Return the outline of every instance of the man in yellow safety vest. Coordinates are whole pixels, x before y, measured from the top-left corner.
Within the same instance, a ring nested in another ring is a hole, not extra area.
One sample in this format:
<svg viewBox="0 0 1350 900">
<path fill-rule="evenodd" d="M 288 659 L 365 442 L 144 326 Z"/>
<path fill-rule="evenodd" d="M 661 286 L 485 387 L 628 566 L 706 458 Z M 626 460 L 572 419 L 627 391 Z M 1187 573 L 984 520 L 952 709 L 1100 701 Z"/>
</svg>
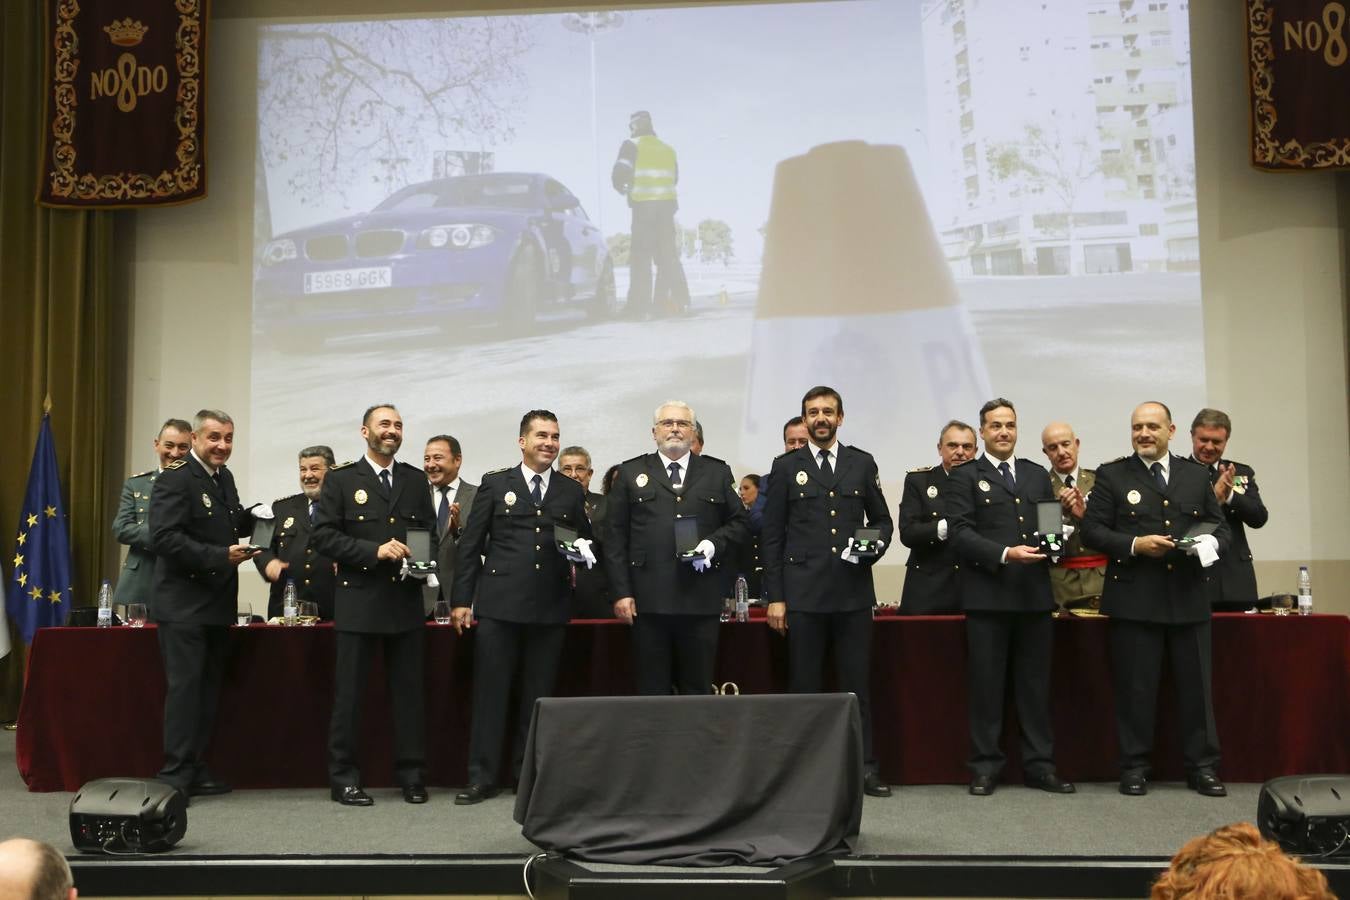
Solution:
<svg viewBox="0 0 1350 900">
<path fill-rule="evenodd" d="M 627 196 L 632 212 L 630 255 L 630 280 L 625 314 L 637 318 L 648 318 L 659 312 L 685 313 L 689 305 L 689 291 L 680 259 L 681 240 L 676 232 L 674 215 L 678 207 L 676 190 L 678 167 L 675 150 L 655 135 L 649 111 L 639 111 L 632 114 L 629 124 L 631 137 L 622 144 L 612 171 L 612 183 L 617 191 Z M 653 300 L 652 262 L 656 265 L 655 304 Z"/>
</svg>

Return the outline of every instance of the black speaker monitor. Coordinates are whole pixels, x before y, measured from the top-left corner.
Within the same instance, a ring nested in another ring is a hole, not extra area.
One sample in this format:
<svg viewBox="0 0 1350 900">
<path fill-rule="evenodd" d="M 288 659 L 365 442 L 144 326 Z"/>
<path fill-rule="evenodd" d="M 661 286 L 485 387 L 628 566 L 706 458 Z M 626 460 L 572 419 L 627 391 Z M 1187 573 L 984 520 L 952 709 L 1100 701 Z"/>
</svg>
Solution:
<svg viewBox="0 0 1350 900">
<path fill-rule="evenodd" d="M 1345 859 L 1350 858 L 1350 775 L 1303 775 L 1276 778 L 1264 783 L 1258 801 L 1257 824 L 1262 836 L 1278 843 L 1286 852 L 1302 856 Z"/>
<path fill-rule="evenodd" d="M 105 778 L 86 783 L 71 800 L 69 820 L 71 838 L 76 849 L 86 852 L 123 853 L 157 852 L 170 849 L 184 836 L 187 825 L 187 801 L 183 794 L 171 786 L 158 781 L 130 778 Z"/>
</svg>

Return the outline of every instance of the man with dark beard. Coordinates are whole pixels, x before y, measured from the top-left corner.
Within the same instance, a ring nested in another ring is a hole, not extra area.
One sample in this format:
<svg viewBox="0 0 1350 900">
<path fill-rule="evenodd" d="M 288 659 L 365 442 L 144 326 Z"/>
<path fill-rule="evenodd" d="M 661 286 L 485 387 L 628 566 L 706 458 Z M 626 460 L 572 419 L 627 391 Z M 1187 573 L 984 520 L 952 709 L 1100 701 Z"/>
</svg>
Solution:
<svg viewBox="0 0 1350 900">
<path fill-rule="evenodd" d="M 317 445 L 299 451 L 299 473 L 301 492 L 275 501 L 271 506 L 275 529 L 269 546 L 254 559 L 255 567 L 270 584 L 267 615 L 269 619 L 283 616 L 284 589 L 288 580 L 294 581 L 298 600 L 316 602 L 321 620 L 331 620 L 334 612 L 334 566 L 332 560 L 318 553 L 312 545 L 313 525 L 323 480 L 336 461 L 330 447 Z"/>
<path fill-rule="evenodd" d="M 374 800 L 362 790 L 356 752 L 361 740 L 361 701 L 367 689 L 367 673 L 377 650 L 382 650 L 393 719 L 395 775 L 406 803 L 425 803 L 428 798 L 425 786 L 424 645 L 422 587 L 420 581 L 406 576 L 405 561 L 411 556 L 407 532 L 417 528 L 435 534 L 435 513 L 423 470 L 394 459 L 403 439 L 403 421 L 391 404 L 379 404 L 365 411 L 361 433 L 369 448 L 359 461 L 334 467 L 326 476 L 321 490 L 313 540 L 318 551 L 338 562 L 335 602 L 336 656 L 335 693 L 329 740 L 329 774 L 331 799 L 344 805 L 371 806 Z"/>
</svg>

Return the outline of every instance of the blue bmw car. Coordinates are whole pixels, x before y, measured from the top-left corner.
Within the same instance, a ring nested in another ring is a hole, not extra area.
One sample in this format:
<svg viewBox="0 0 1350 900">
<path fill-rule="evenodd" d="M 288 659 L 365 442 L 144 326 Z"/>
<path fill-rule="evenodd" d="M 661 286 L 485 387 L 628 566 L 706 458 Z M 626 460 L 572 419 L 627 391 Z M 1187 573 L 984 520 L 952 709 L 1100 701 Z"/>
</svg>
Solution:
<svg viewBox="0 0 1350 900">
<path fill-rule="evenodd" d="M 578 306 L 599 319 L 618 311 L 613 269 L 605 240 L 569 189 L 545 174 L 494 173 L 453 177 L 408 185 L 369 211 L 280 235 L 265 244 L 255 277 L 255 327 L 264 331 L 287 324 L 356 323 L 373 317 L 417 319 L 452 317 L 462 320 L 494 321 L 527 330 L 541 313 L 566 305 Z"/>
</svg>

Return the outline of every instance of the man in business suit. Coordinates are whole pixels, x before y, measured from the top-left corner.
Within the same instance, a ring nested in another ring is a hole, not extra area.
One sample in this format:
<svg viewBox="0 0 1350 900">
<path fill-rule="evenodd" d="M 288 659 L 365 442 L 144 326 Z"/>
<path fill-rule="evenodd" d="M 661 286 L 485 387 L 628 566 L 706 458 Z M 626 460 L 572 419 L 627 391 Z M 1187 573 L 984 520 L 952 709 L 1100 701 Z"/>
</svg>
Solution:
<svg viewBox="0 0 1350 900">
<path fill-rule="evenodd" d="M 579 483 L 585 492 L 585 512 L 591 527 L 591 549 L 598 559 L 603 557 L 602 544 L 596 537 L 601 531 L 607 499 L 606 495 L 590 492 L 589 487 L 593 475 L 592 458 L 584 447 L 575 445 L 564 448 L 558 455 L 558 471 Z M 584 619 L 613 618 L 614 614 L 604 565 L 600 564 L 592 567 L 576 567 L 574 574 L 575 584 L 572 593 L 572 617 Z"/>
<path fill-rule="evenodd" d="M 1042 449 L 1050 463 L 1050 476 L 1052 492 L 1061 505 L 1062 524 L 1073 526 L 1075 530 L 1064 544 L 1064 552 L 1050 568 L 1051 583 L 1057 606 L 1065 610 L 1076 608 L 1099 609 L 1106 562 L 1105 555 L 1084 545 L 1082 537 L 1082 523 L 1087 497 L 1095 482 L 1095 471 L 1079 467 L 1080 441 L 1069 424 L 1055 421 L 1044 428 L 1041 435 Z"/>
<path fill-rule="evenodd" d="M 1055 774 L 1049 697 L 1054 603 L 1045 554 L 1040 551 L 1036 535 L 1036 502 L 1053 499 L 1047 470 L 1028 459 L 1014 457 L 1018 422 L 1012 402 L 999 397 L 983 404 L 978 421 L 985 451 L 976 459 L 954 469 L 947 508 L 950 530 L 961 566 L 958 582 L 967 621 L 969 719 L 972 745 L 970 794 L 984 796 L 994 792 L 1007 757 L 1000 746 L 1007 672 L 1011 669 L 1021 731 L 1021 759 L 1026 785 L 1053 793 L 1074 793 L 1074 785 Z"/>
<path fill-rule="evenodd" d="M 478 487 L 459 478 L 462 461 L 461 445 L 454 436 L 444 435 L 433 436 L 425 445 L 423 469 L 426 475 L 436 514 L 437 558 L 437 587 L 423 586 L 424 612 L 431 613 L 437 600 L 449 601 L 454 574 L 457 547 L 463 524 L 467 521 Z"/>
<path fill-rule="evenodd" d="M 512 683 L 520 669 L 520 700 L 514 718 L 513 779 L 519 779 L 530 720 L 536 699 L 553 693 L 569 615 L 572 565 L 556 548 L 555 526 L 578 534 L 575 544 L 590 566 L 596 561 L 589 547 L 590 526 L 585 513 L 585 492 L 581 485 L 551 469 L 559 449 L 560 433 L 556 415 L 546 410 L 530 410 L 521 419 L 519 441 L 523 462 L 485 475 L 459 544 L 452 595 L 452 620 L 458 634 L 477 623 L 474 650 L 474 676 L 467 787 L 455 796 L 456 805 L 474 805 L 498 793 L 498 765 L 507 728 Z"/>
<path fill-rule="evenodd" d="M 1206 408 L 1197 413 L 1191 425 L 1192 451 L 1191 458 L 1208 469 L 1210 481 L 1231 533 L 1231 544 L 1227 553 L 1221 556 L 1213 578 L 1212 605 L 1216 611 L 1244 611 L 1256 605 L 1259 595 L 1252 557 L 1246 534 L 1246 527 L 1261 528 L 1266 524 L 1269 514 L 1262 500 L 1252 467 L 1223 457 L 1231 432 L 1231 419 L 1221 410 Z"/>
<path fill-rule="evenodd" d="M 228 648 L 228 627 L 236 621 L 238 566 L 252 555 L 246 537 L 252 520 L 241 505 L 232 474 L 225 466 L 233 448 L 234 424 L 228 413 L 203 409 L 193 419 L 189 456 L 170 462 L 157 480 L 150 499 L 149 524 L 156 559 L 149 608 L 155 622 L 167 685 L 164 713 L 164 764 L 156 777 L 190 796 L 229 793 L 231 786 L 208 771 L 203 756 L 212 732 Z"/>
<path fill-rule="evenodd" d="M 789 686 L 792 693 L 817 693 L 823 689 L 823 669 L 827 646 L 833 648 L 839 690 L 857 695 L 863 732 L 865 793 L 879 797 L 891 796 L 890 788 L 881 781 L 872 745 L 872 714 L 869 689 L 872 616 L 876 600 L 871 567 L 892 541 L 893 523 L 881 488 L 876 464 L 870 453 L 839 443 L 836 432 L 845 419 L 842 398 L 832 387 L 816 386 L 807 391 L 802 400 L 802 416 L 808 430 L 809 445 L 776 457 L 771 470 L 761 538 L 764 595 L 768 602 L 768 625 L 788 637 Z M 866 559 L 850 554 L 856 530 L 865 527 L 878 530 L 877 555 Z"/>
<path fill-rule="evenodd" d="M 937 447 L 940 457 L 940 466 L 915 468 L 906 475 L 899 510 L 900 542 L 910 548 L 899 611 L 903 615 L 959 614 L 961 608 L 956 578 L 959 568 L 946 515 L 946 500 L 952 468 L 973 458 L 976 447 L 975 430 L 964 422 L 952 420 L 942 429 Z"/>
<path fill-rule="evenodd" d="M 602 538 L 615 615 L 632 626 L 638 689 L 643 695 L 668 695 L 673 687 L 680 694 L 709 694 L 716 654 L 720 609 L 732 589 L 736 549 L 749 538 L 745 515 L 730 468 L 720 458 L 690 453 L 696 418 L 692 409 L 682 401 L 668 401 L 654 411 L 652 433 L 658 451 L 624 461 L 608 499 Z M 681 560 L 675 535 L 680 519 L 694 522 L 697 538 L 696 555 Z"/>
<path fill-rule="evenodd" d="M 155 555 L 151 546 L 152 539 L 148 521 L 148 510 L 153 485 L 168 464 L 187 455 L 191 447 L 191 425 L 182 419 L 170 418 L 163 424 L 153 445 L 159 461 L 156 468 L 129 477 L 124 483 L 112 530 L 119 543 L 128 546 L 127 556 L 122 565 L 114 595 L 116 603 L 148 602 L 154 573 Z"/>
<path fill-rule="evenodd" d="M 323 481 L 335 462 L 333 451 L 324 444 L 301 449 L 298 456 L 301 492 L 275 501 L 270 507 L 275 527 L 269 546 L 255 557 L 254 563 L 259 572 L 270 585 L 267 618 L 282 617 L 285 584 L 294 580 L 298 600 L 315 602 L 321 619 L 327 621 L 333 619 L 335 581 L 334 562 L 316 551 L 312 543 L 313 528 Z"/>
<path fill-rule="evenodd" d="M 361 732 L 361 702 L 366 689 L 369 666 L 377 651 L 382 650 L 394 725 L 395 776 L 407 803 L 424 803 L 428 799 L 425 785 L 424 644 L 422 587 L 417 579 L 405 576 L 405 561 L 411 557 L 407 533 L 415 528 L 434 534 L 435 516 L 425 474 L 415 466 L 394 459 L 403 439 L 403 422 L 395 406 L 381 403 L 366 410 L 360 432 L 368 447 L 360 460 L 334 467 L 324 478 L 312 541 L 319 552 L 338 563 L 335 599 L 336 662 L 335 693 L 329 738 L 329 774 L 331 799 L 347 806 L 371 806 L 374 800 L 362 789 L 356 754 Z"/>
<path fill-rule="evenodd" d="M 1210 573 L 1213 563 L 1229 550 L 1230 531 L 1203 466 L 1167 452 L 1175 427 L 1165 404 L 1147 401 L 1133 410 L 1131 425 L 1134 454 L 1100 466 L 1084 520 L 1085 540 L 1109 554 L 1101 611 L 1109 615 L 1108 646 L 1112 663 L 1120 754 L 1120 792 L 1130 797 L 1146 794 L 1163 652 L 1169 654 L 1176 683 L 1188 787 L 1206 796 L 1225 796 L 1226 790 L 1216 771 L 1220 756 L 1211 692 Z M 1200 523 L 1211 523 L 1215 530 L 1188 547 L 1177 543 Z"/>
</svg>

